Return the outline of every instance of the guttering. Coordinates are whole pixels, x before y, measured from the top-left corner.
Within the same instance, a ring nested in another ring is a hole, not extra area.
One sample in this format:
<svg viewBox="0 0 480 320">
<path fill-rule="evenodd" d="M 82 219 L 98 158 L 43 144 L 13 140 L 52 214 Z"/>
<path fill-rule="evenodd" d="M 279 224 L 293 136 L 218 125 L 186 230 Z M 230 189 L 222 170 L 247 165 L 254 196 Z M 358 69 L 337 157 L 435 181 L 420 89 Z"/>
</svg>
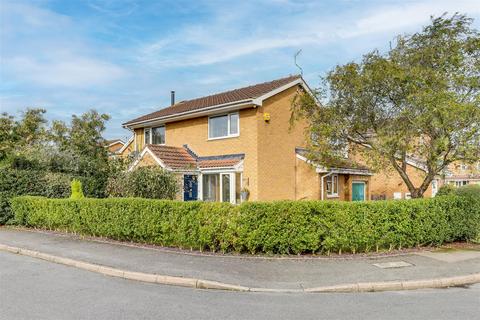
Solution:
<svg viewBox="0 0 480 320">
<path fill-rule="evenodd" d="M 246 99 L 228 103 L 215 105 L 200 109 L 187 111 L 166 116 L 130 123 L 125 123 L 121 126 L 125 128 L 132 128 L 138 125 L 144 125 L 148 123 L 165 123 L 168 121 L 173 121 L 182 120 L 191 116 L 196 117 L 209 114 L 209 112 L 214 110 L 219 112 L 226 111 L 230 108 L 235 108 L 250 105 L 254 107 L 262 105 L 264 100 L 287 89 L 296 85 L 300 85 L 311 95 L 316 98 L 310 88 L 302 78 L 299 78 L 267 93 L 259 97 Z"/>
<path fill-rule="evenodd" d="M 209 114 L 213 110 L 221 112 L 230 109 L 254 104 L 252 99 L 246 99 L 231 103 L 221 104 L 195 110 L 191 110 L 161 117 L 130 123 L 126 123 L 122 125 L 125 128 L 132 128 L 136 126 L 141 124 L 163 122 L 181 120 L 191 116 L 197 117 L 205 114 Z"/>
</svg>

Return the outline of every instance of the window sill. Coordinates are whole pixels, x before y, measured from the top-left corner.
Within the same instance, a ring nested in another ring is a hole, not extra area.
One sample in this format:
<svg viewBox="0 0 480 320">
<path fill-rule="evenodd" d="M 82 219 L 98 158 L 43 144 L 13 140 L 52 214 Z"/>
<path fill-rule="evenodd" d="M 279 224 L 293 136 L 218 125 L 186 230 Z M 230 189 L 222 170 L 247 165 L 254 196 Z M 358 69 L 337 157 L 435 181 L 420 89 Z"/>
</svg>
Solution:
<svg viewBox="0 0 480 320">
<path fill-rule="evenodd" d="M 334 194 L 330 195 L 327 194 L 327 198 L 339 198 L 339 195 L 338 194 Z"/>
<path fill-rule="evenodd" d="M 237 135 L 232 135 L 220 137 L 210 138 L 207 139 L 207 141 L 221 140 L 226 139 L 234 138 L 239 137 L 238 133 Z"/>
</svg>

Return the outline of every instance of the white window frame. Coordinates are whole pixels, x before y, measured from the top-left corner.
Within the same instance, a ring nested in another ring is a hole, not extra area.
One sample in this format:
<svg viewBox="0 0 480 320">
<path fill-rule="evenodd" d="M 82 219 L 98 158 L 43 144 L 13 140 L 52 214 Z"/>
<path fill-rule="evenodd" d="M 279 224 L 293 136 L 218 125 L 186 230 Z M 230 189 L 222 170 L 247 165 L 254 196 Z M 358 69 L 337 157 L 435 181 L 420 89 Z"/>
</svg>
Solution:
<svg viewBox="0 0 480 320">
<path fill-rule="evenodd" d="M 164 145 L 166 144 L 166 126 L 164 125 L 158 125 L 160 126 L 150 127 L 145 127 L 144 130 L 144 143 L 145 141 L 145 133 L 148 129 L 149 131 L 149 143 L 147 144 L 152 144 L 153 140 L 153 136 L 152 131 L 153 133 L 153 128 L 162 127 L 164 127 L 165 129 L 165 142 L 162 144 L 157 144 L 160 145 Z"/>
<path fill-rule="evenodd" d="M 203 176 L 210 174 L 217 174 L 219 177 L 219 202 L 223 202 L 223 186 L 222 175 L 228 174 L 230 177 L 230 203 L 236 204 L 236 196 L 235 192 L 236 184 L 236 174 L 239 171 L 227 171 L 216 170 L 212 171 L 201 172 L 198 176 L 198 199 L 203 201 Z M 239 172 L 241 173 L 240 180 L 243 176 L 243 172 Z M 241 180 L 241 189 L 243 184 Z"/>
<path fill-rule="evenodd" d="M 215 140 L 231 138 L 238 137 L 240 134 L 240 119 L 239 112 L 232 112 L 230 113 L 219 114 L 213 115 L 208 117 L 208 125 L 207 130 L 208 140 Z M 223 116 L 227 116 L 227 134 L 226 136 L 214 137 L 210 137 L 210 119 L 213 118 L 220 117 Z M 231 123 L 230 119 L 233 114 L 237 114 L 237 133 L 235 134 L 231 134 L 230 131 L 231 127 Z"/>
<path fill-rule="evenodd" d="M 455 180 L 453 181 L 452 181 L 456 188 L 457 187 L 461 187 L 469 184 L 469 180 Z"/>
<path fill-rule="evenodd" d="M 151 144 L 152 138 L 151 133 L 151 129 L 150 127 L 146 127 L 145 129 L 144 127 L 144 135 L 143 139 L 144 145 L 149 144 Z M 148 144 L 145 139 L 147 130 L 148 130 Z"/>
<path fill-rule="evenodd" d="M 333 174 L 331 175 L 326 177 L 327 181 L 326 182 L 326 190 L 327 198 L 334 198 L 339 197 L 339 187 L 338 183 L 339 179 L 338 178 L 338 174 Z M 331 179 L 331 183 L 332 187 L 331 193 L 328 192 L 328 180 Z M 336 188 L 336 192 L 334 192 L 335 190 L 335 186 Z"/>
</svg>

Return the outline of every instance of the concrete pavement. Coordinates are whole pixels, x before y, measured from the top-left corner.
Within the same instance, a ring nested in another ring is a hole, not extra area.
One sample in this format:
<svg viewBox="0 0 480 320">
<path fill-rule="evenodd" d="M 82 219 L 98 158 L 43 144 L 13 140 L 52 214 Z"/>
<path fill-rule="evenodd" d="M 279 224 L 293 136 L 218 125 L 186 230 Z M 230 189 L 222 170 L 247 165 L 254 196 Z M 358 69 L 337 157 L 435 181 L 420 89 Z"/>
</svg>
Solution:
<svg viewBox="0 0 480 320">
<path fill-rule="evenodd" d="M 24 231 L 7 228 L 0 228 L 0 243 L 42 252 L 58 256 L 132 271 L 183 277 L 205 279 L 250 287 L 277 288 L 296 290 L 349 283 L 388 281 L 403 281 L 449 277 L 472 274 L 480 272 L 480 251 L 459 251 L 432 253 L 408 254 L 400 256 L 347 259 L 269 259 L 228 256 L 208 256 L 188 255 L 147 248 L 134 248 L 123 245 L 81 240 L 73 236 L 48 233 Z M 402 267 L 387 268 L 398 265 Z"/>
<path fill-rule="evenodd" d="M 47 319 L 51 320 L 62 319 L 174 319 L 353 319 L 401 319 L 418 320 L 477 319 L 480 312 L 480 285 L 463 288 L 372 293 L 312 295 L 253 293 L 195 290 L 178 287 L 155 285 L 102 276 L 98 274 L 9 253 L 0 252 L 0 320 Z"/>
</svg>

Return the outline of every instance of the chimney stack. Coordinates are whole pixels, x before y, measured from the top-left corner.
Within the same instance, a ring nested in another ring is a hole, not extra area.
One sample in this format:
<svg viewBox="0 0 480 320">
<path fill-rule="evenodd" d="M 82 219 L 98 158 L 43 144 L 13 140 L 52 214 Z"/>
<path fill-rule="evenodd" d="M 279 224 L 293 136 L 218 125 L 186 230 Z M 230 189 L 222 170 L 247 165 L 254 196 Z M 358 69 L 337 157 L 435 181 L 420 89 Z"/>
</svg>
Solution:
<svg viewBox="0 0 480 320">
<path fill-rule="evenodd" d="M 175 91 L 171 91 L 171 105 L 174 105 L 175 103 Z"/>
</svg>

